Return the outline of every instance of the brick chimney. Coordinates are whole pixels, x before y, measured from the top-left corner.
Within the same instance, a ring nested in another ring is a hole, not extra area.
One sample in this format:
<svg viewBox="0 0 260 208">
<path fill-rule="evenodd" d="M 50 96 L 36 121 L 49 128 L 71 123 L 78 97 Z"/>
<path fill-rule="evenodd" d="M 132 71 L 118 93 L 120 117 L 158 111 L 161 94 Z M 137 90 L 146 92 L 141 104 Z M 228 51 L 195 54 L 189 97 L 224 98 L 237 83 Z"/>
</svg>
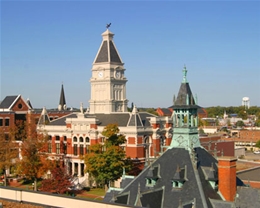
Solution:
<svg viewBox="0 0 260 208">
<path fill-rule="evenodd" d="M 236 163 L 237 159 L 233 157 L 221 157 L 219 158 L 218 159 L 218 185 L 219 191 L 222 195 L 226 201 L 234 201 L 236 193 Z"/>
</svg>

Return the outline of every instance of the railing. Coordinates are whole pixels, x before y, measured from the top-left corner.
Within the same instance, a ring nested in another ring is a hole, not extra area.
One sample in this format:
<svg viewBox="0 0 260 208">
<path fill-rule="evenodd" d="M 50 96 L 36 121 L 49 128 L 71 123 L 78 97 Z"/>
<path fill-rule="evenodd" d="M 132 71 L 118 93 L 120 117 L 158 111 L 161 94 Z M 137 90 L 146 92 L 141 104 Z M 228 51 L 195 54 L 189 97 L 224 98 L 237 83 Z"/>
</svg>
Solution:
<svg viewBox="0 0 260 208">
<path fill-rule="evenodd" d="M 76 207 L 79 208 L 87 207 L 96 208 L 112 208 L 127 207 L 131 207 L 129 206 L 119 205 L 100 202 L 88 200 L 72 197 L 59 195 L 55 195 L 46 193 L 37 192 L 26 190 L 18 189 L 7 187 L 0 187 L 0 198 L 3 199 L 10 200 L 14 202 L 21 203 L 31 203 L 37 205 L 50 206 L 72 208 Z"/>
</svg>

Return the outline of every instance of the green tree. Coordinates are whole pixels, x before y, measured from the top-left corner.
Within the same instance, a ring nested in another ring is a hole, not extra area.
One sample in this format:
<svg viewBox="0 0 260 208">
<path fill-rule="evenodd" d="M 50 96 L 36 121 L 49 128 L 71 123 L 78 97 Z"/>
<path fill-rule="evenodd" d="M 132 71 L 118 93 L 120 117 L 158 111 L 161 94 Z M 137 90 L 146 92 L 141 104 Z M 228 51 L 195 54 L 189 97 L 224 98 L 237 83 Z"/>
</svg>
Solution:
<svg viewBox="0 0 260 208">
<path fill-rule="evenodd" d="M 85 155 L 84 159 L 86 166 L 86 170 L 84 170 L 94 177 L 97 183 L 103 185 L 108 186 L 110 181 L 111 182 L 115 181 L 121 177 L 123 172 L 123 167 L 128 171 L 131 167 L 131 163 L 129 158 L 126 158 L 125 152 L 120 145 L 121 145 L 126 141 L 125 136 L 119 133 L 119 127 L 115 124 L 109 124 L 103 129 L 102 135 L 106 137 L 104 144 L 95 144 L 90 147 L 90 153 Z"/>
<path fill-rule="evenodd" d="M 255 126 L 260 127 L 260 119 L 257 119 L 255 122 Z"/>
<path fill-rule="evenodd" d="M 260 140 L 257 141 L 255 146 L 259 148 L 260 148 Z"/>
<path fill-rule="evenodd" d="M 238 127 L 242 127 L 245 126 L 244 122 L 241 120 L 240 120 L 236 122 L 236 126 Z"/>
<path fill-rule="evenodd" d="M 7 184 L 7 180 L 6 171 L 9 170 L 10 170 L 11 166 L 13 166 L 15 162 L 18 157 L 18 148 L 14 140 L 14 138 L 9 136 L 9 134 L 4 133 L 1 128 L 0 137 L 0 170 L 2 170 L 4 175 L 4 186 L 8 185 Z"/>
</svg>

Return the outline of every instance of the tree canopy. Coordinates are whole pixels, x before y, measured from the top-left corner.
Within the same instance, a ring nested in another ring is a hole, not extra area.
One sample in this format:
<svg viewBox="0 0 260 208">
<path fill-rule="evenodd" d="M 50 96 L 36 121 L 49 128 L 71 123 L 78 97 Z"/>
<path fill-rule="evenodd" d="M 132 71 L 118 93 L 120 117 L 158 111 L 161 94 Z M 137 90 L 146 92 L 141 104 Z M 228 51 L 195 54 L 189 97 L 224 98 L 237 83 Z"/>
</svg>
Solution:
<svg viewBox="0 0 260 208">
<path fill-rule="evenodd" d="M 236 122 L 236 126 L 238 127 L 242 127 L 245 126 L 244 122 L 241 120 L 240 120 Z"/>
<path fill-rule="evenodd" d="M 126 168 L 127 172 L 131 168 L 131 164 L 130 159 L 126 158 L 125 152 L 121 146 L 126 140 L 124 135 L 119 134 L 119 127 L 115 124 L 109 124 L 103 129 L 102 135 L 106 137 L 104 144 L 95 144 L 90 147 L 90 153 L 85 155 L 84 159 L 86 166 L 86 172 L 93 176 L 98 184 L 107 185 L 111 182 L 115 181 L 121 177 L 123 172 L 123 168 Z"/>
<path fill-rule="evenodd" d="M 13 137 L 12 138 L 9 134 L 5 134 L 3 130 L 1 128 L 0 133 L 0 170 L 2 170 L 4 174 L 4 186 L 8 185 L 7 184 L 6 177 L 6 170 L 11 169 L 9 168 L 13 165 L 15 165 L 15 159 L 17 159 L 18 155 L 18 149 Z"/>
<path fill-rule="evenodd" d="M 257 141 L 255 146 L 259 148 L 260 148 L 260 140 Z"/>
<path fill-rule="evenodd" d="M 245 109 L 245 107 L 243 106 L 233 107 L 235 106 L 225 107 L 217 106 L 215 107 L 211 107 L 205 108 L 208 114 L 208 117 L 222 117 L 225 111 L 227 115 L 228 114 L 237 114 L 239 118 L 240 117 L 244 119 L 248 118 L 247 117 L 247 115 L 255 115 L 259 117 L 260 115 L 260 107 L 255 106 L 251 106 L 249 109 Z"/>
<path fill-rule="evenodd" d="M 34 190 L 37 190 L 37 179 L 41 177 L 50 167 L 51 166 L 51 162 L 47 159 L 47 154 L 48 136 L 44 134 L 38 134 L 34 123 L 30 123 L 28 122 L 26 127 L 27 131 L 26 137 L 22 138 L 21 151 L 22 158 L 19 163 L 18 166 L 18 174 L 23 174 L 26 178 L 35 180 L 34 181 Z"/>
<path fill-rule="evenodd" d="M 54 192 L 60 194 L 62 194 L 69 190 L 69 189 L 72 185 L 71 176 L 67 174 L 66 167 L 64 167 L 57 165 L 59 166 L 57 166 L 51 170 L 51 174 L 50 178 L 44 179 L 42 182 L 41 190 L 43 191 L 50 192 Z"/>
</svg>

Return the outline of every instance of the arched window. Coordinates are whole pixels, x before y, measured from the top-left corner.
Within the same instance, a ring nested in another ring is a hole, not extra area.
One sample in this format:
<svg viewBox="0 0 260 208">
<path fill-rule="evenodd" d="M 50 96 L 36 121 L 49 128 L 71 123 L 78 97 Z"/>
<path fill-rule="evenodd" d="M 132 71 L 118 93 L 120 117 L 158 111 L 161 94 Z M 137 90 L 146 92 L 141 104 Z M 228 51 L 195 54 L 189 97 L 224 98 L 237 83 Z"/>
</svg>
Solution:
<svg viewBox="0 0 260 208">
<path fill-rule="evenodd" d="M 77 142 L 77 137 L 73 137 L 73 142 Z"/>
<path fill-rule="evenodd" d="M 85 140 L 86 143 L 89 143 L 90 141 L 89 137 L 86 137 Z"/>
<path fill-rule="evenodd" d="M 81 137 L 79 138 L 80 142 L 83 142 L 83 137 Z"/>
</svg>

